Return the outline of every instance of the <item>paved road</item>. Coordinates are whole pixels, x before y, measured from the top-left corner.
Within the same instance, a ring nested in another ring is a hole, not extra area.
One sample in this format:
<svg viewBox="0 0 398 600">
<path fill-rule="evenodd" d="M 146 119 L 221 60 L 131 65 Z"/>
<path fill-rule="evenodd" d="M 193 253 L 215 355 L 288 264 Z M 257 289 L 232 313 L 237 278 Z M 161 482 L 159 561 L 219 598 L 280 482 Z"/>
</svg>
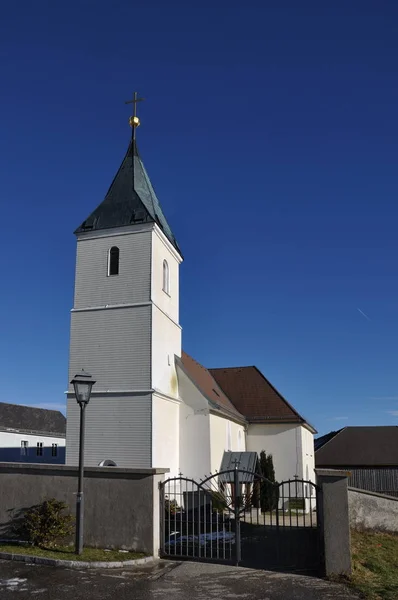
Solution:
<svg viewBox="0 0 398 600">
<path fill-rule="evenodd" d="M 188 563 L 183 564 L 162 562 L 149 566 L 118 570 L 75 570 L 4 561 L 0 561 L 0 600 L 170 600 L 241 600 L 353 600 L 358 597 L 343 586 L 314 578 L 294 575 L 285 575 L 255 570 L 208 564 Z"/>
</svg>

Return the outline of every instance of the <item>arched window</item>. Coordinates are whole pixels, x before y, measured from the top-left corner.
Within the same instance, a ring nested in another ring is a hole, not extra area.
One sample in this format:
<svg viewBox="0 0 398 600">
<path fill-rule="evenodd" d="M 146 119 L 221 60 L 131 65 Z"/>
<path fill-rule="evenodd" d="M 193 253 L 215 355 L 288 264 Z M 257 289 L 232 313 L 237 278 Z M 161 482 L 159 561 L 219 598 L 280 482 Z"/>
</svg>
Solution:
<svg viewBox="0 0 398 600">
<path fill-rule="evenodd" d="M 228 421 L 226 421 L 226 441 L 227 451 L 231 451 L 232 449 L 232 438 L 231 423 L 228 419 Z"/>
<path fill-rule="evenodd" d="M 112 467 L 116 467 L 117 465 L 114 461 L 110 459 L 106 459 L 101 461 L 98 466 L 100 467 L 104 467 L 108 466 Z"/>
<path fill-rule="evenodd" d="M 241 451 L 243 450 L 242 445 L 242 432 L 239 428 L 238 433 L 238 450 Z"/>
<path fill-rule="evenodd" d="M 108 264 L 108 276 L 117 275 L 119 274 L 119 248 L 117 247 L 113 247 L 109 249 Z"/>
<path fill-rule="evenodd" d="M 166 260 L 164 260 L 163 263 L 163 291 L 167 293 L 168 294 L 170 294 L 170 290 L 169 273 L 169 268 L 168 264 Z"/>
</svg>

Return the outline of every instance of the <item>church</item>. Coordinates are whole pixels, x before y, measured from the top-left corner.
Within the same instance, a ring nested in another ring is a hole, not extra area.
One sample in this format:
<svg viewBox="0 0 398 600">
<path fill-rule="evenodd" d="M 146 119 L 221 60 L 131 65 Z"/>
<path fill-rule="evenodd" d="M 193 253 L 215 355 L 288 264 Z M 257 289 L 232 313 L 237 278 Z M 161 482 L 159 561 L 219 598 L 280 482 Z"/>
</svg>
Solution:
<svg viewBox="0 0 398 600">
<path fill-rule="evenodd" d="M 130 119 L 132 134 L 127 151 L 104 199 L 74 232 L 77 238 L 74 302 L 71 315 L 69 382 L 83 367 L 96 381 L 86 413 L 85 465 L 90 466 L 111 466 L 142 469 L 169 468 L 171 477 L 181 474 L 197 480 L 220 469 L 222 462 L 237 453 L 265 451 L 273 456 L 276 477 L 278 481 L 294 478 L 314 480 L 314 429 L 272 385 L 255 366 L 208 369 L 182 350 L 182 329 L 179 323 L 179 270 L 183 259 L 182 252 L 163 211 L 138 151 L 136 136 L 139 120 L 135 113 Z M 67 393 L 66 464 L 78 464 L 79 410 L 71 385 Z"/>
</svg>

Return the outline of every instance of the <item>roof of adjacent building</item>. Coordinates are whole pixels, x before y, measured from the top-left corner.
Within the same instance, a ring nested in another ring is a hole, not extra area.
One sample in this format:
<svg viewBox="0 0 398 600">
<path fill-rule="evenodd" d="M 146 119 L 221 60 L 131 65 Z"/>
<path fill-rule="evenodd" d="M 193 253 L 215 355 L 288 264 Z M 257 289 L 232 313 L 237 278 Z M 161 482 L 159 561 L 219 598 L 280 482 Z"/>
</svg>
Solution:
<svg viewBox="0 0 398 600">
<path fill-rule="evenodd" d="M 319 449 L 341 431 L 342 430 L 336 430 L 338 431 L 333 431 L 320 437 L 314 439 L 314 448 L 316 452 Z"/>
<path fill-rule="evenodd" d="M 245 420 L 243 415 L 238 411 L 234 405 L 220 387 L 217 382 L 211 374 L 206 368 L 183 351 L 181 357 L 182 365 L 190 378 L 200 390 L 205 397 L 217 408 L 234 416 L 240 420 Z"/>
<path fill-rule="evenodd" d="M 250 423 L 308 423 L 289 403 L 282 395 L 254 365 L 245 367 L 236 367 L 209 369 L 211 374 L 239 412 L 243 414 Z"/>
<path fill-rule="evenodd" d="M 398 426 L 360 426 L 358 427 L 346 427 L 338 431 L 319 438 L 315 455 L 316 467 L 367 467 L 390 466 L 398 466 Z M 320 445 L 319 441 L 324 441 Z"/>
<path fill-rule="evenodd" d="M 60 435 L 65 435 L 66 429 L 66 417 L 59 411 L 7 403 L 0 403 L 0 427 L 3 431 L 4 429 L 15 430 L 22 430 L 26 432 L 36 432 Z"/>
<path fill-rule="evenodd" d="M 177 242 L 165 217 L 151 182 L 139 154 L 136 142 L 132 139 L 119 169 L 103 201 L 77 229 L 75 233 L 121 227 L 139 223 L 156 222 L 160 228 L 179 253 L 180 252 Z"/>
</svg>

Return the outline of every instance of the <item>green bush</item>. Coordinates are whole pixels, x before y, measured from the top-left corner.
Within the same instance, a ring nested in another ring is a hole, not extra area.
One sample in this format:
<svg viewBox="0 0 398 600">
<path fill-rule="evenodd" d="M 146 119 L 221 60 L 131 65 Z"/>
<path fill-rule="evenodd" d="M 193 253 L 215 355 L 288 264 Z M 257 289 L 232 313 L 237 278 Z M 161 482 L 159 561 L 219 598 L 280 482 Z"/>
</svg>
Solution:
<svg viewBox="0 0 398 600">
<path fill-rule="evenodd" d="M 176 500 L 175 499 L 171 500 L 169 498 L 165 498 L 165 510 L 166 514 L 170 514 L 174 515 L 176 512 L 180 510 L 180 508 Z"/>
<path fill-rule="evenodd" d="M 17 533 L 20 538 L 26 539 L 34 545 L 44 548 L 50 548 L 56 546 L 58 542 L 64 539 L 72 534 L 74 530 L 74 517 L 68 512 L 66 512 L 68 508 L 67 504 L 54 498 L 43 501 L 40 505 L 31 507 L 26 511 L 18 524 Z"/>
</svg>

